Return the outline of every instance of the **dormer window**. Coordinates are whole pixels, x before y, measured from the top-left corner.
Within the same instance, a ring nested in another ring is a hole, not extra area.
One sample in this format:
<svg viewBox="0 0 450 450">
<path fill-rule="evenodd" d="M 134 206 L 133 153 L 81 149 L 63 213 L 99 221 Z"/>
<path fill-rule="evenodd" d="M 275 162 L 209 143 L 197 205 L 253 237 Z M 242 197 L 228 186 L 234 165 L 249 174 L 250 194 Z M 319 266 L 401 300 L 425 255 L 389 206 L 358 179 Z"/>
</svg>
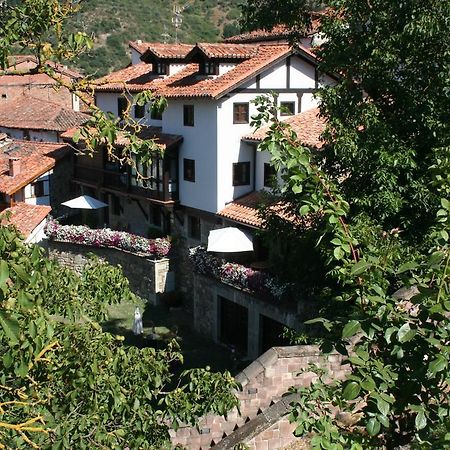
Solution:
<svg viewBox="0 0 450 450">
<path fill-rule="evenodd" d="M 162 62 L 158 62 L 153 64 L 153 71 L 158 75 L 167 75 L 168 71 L 168 65 Z"/>
<path fill-rule="evenodd" d="M 204 61 L 203 66 L 203 73 L 206 75 L 217 75 L 218 73 L 218 64 L 212 61 Z"/>
</svg>

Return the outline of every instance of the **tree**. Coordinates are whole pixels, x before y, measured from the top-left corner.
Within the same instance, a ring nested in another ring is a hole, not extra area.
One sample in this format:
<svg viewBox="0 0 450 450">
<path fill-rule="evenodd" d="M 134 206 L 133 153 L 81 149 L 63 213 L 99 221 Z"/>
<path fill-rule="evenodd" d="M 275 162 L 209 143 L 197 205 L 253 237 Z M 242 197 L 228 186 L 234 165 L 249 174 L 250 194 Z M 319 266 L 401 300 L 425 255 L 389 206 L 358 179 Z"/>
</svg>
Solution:
<svg viewBox="0 0 450 450">
<path fill-rule="evenodd" d="M 182 363 L 182 356 L 175 341 L 162 350 L 151 348 L 124 347 L 122 337 L 103 332 L 96 320 L 105 318 L 105 306 L 134 297 L 120 269 L 95 260 L 88 265 L 80 276 L 45 258 L 41 248 L 25 244 L 12 226 L 0 226 L 0 350 L 2 357 L 0 368 L 0 448 L 75 448 L 79 449 L 112 448 L 160 448 L 167 444 L 169 427 L 181 422 L 194 424 L 197 418 L 209 412 L 224 414 L 238 403 L 232 391 L 237 385 L 229 373 L 212 373 L 208 368 L 183 371 L 178 381 L 174 376 L 174 368 Z"/>
<path fill-rule="evenodd" d="M 336 0 L 328 2 L 331 7 L 322 18 L 320 31 L 327 39 L 317 51 L 320 72 L 335 75 L 337 85 L 320 89 L 321 112 L 328 122 L 324 138 L 326 145 L 324 152 L 313 153 L 301 146 L 294 132 L 274 119 L 269 135 L 260 148 L 271 151 L 273 164 L 282 172 L 284 181 L 280 192 L 290 213 L 310 218 L 311 229 L 296 237 L 299 241 L 315 239 L 318 257 L 328 272 L 327 277 L 316 280 L 314 293 L 328 304 L 322 316 L 310 322 L 323 325 L 322 346 L 325 352 L 333 348 L 348 355 L 352 373 L 344 383 L 323 384 L 323 376 L 309 389 L 304 389 L 291 415 L 298 425 L 297 434 L 314 433 L 313 448 L 392 448 L 400 444 L 419 442 L 422 447 L 447 448 L 450 434 L 433 434 L 433 430 L 448 426 L 450 410 L 449 397 L 450 306 L 449 293 L 449 146 L 450 1 L 410 2 Z M 273 26 L 281 21 L 297 29 L 306 24 L 302 0 L 274 2 L 262 0 L 248 3 L 244 10 L 247 15 L 247 25 Z M 257 124 L 270 119 L 270 99 L 261 99 Z M 275 222 L 269 211 L 264 214 L 269 226 Z M 301 273 L 302 261 L 298 260 L 296 268 Z M 408 293 L 399 299 L 399 288 Z"/>
</svg>

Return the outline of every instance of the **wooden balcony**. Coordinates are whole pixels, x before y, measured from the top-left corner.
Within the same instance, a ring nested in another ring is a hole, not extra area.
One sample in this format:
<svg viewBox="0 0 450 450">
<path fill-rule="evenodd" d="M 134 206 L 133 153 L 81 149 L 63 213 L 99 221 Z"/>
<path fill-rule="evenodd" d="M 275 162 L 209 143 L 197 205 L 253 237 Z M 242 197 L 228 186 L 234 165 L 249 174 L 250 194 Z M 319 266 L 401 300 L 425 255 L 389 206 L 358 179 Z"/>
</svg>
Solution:
<svg viewBox="0 0 450 450">
<path fill-rule="evenodd" d="M 74 169 L 74 182 L 80 184 L 93 187 L 102 191 L 149 200 L 153 200 L 159 203 L 175 203 L 178 199 L 178 184 L 176 175 L 171 177 L 169 165 L 165 160 L 162 166 L 163 170 L 159 177 L 147 177 L 140 179 L 132 174 L 131 167 L 125 167 L 120 170 L 112 170 L 102 169 L 76 163 Z"/>
</svg>

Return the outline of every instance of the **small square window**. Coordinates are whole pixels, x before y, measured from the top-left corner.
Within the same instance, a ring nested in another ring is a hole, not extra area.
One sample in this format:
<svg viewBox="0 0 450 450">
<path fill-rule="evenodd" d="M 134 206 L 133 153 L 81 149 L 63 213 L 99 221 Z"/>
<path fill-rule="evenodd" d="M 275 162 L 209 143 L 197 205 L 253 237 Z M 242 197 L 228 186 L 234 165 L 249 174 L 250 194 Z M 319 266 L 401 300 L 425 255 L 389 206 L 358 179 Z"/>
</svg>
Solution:
<svg viewBox="0 0 450 450">
<path fill-rule="evenodd" d="M 199 240 L 201 239 L 201 229 L 200 218 L 195 216 L 188 216 L 188 235 L 189 237 L 194 239 Z"/>
<path fill-rule="evenodd" d="M 247 103 L 234 103 L 233 106 L 233 123 L 236 124 L 244 124 L 249 122 L 249 104 Z"/>
<path fill-rule="evenodd" d="M 117 99 L 117 103 L 118 117 L 123 118 L 125 112 L 128 106 L 128 102 L 126 98 L 124 97 L 120 97 Z"/>
<path fill-rule="evenodd" d="M 8 98 L 7 97 L 7 95 L 8 94 L 5 93 L 1 94 L 1 98 L 4 99 Z"/>
<path fill-rule="evenodd" d="M 186 159 L 185 157 L 184 162 L 184 180 L 186 181 L 195 182 L 195 160 L 191 159 Z"/>
<path fill-rule="evenodd" d="M 136 119 L 139 119 L 145 117 L 145 105 L 138 105 L 137 103 L 134 107 L 134 114 Z"/>
<path fill-rule="evenodd" d="M 218 64 L 212 61 L 205 61 L 204 64 L 203 69 L 204 67 L 204 74 L 209 75 L 217 75 L 218 73 Z"/>
<path fill-rule="evenodd" d="M 283 116 L 290 116 L 295 114 L 295 102 L 281 102 L 280 105 L 280 115 Z"/>
<path fill-rule="evenodd" d="M 183 108 L 183 120 L 184 126 L 194 126 L 194 105 L 184 105 Z"/>
<path fill-rule="evenodd" d="M 164 63 L 160 62 L 156 62 L 158 63 L 153 64 L 153 71 L 155 74 L 162 75 L 166 75 L 168 71 L 168 65 Z"/>
<path fill-rule="evenodd" d="M 41 197 L 45 196 L 44 180 L 41 180 L 34 183 L 33 182 L 32 188 L 33 186 L 33 196 L 36 197 Z"/>
<path fill-rule="evenodd" d="M 269 163 L 265 163 L 264 166 L 264 187 L 268 187 L 271 188 L 274 186 L 275 182 L 276 172 L 275 167 L 274 167 Z"/>
<path fill-rule="evenodd" d="M 233 186 L 237 186 L 248 185 L 250 184 L 250 162 L 241 162 L 239 163 L 233 163 Z"/>
</svg>

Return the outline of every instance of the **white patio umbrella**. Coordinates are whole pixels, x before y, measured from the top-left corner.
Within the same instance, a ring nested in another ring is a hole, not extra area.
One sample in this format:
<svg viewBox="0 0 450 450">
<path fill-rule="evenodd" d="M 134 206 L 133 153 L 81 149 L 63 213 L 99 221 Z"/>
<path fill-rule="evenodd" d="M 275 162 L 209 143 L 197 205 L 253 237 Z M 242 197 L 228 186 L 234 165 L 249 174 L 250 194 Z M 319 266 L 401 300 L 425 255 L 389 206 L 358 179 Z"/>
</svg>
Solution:
<svg viewBox="0 0 450 450">
<path fill-rule="evenodd" d="M 107 204 L 88 195 L 83 195 L 78 197 L 62 203 L 62 205 L 66 206 L 73 209 L 98 209 L 103 208 L 108 206 Z"/>
<path fill-rule="evenodd" d="M 253 247 L 252 236 L 248 233 L 234 227 L 228 227 L 210 231 L 208 238 L 208 244 L 207 251 L 216 252 L 242 252 L 253 251 Z"/>
</svg>

